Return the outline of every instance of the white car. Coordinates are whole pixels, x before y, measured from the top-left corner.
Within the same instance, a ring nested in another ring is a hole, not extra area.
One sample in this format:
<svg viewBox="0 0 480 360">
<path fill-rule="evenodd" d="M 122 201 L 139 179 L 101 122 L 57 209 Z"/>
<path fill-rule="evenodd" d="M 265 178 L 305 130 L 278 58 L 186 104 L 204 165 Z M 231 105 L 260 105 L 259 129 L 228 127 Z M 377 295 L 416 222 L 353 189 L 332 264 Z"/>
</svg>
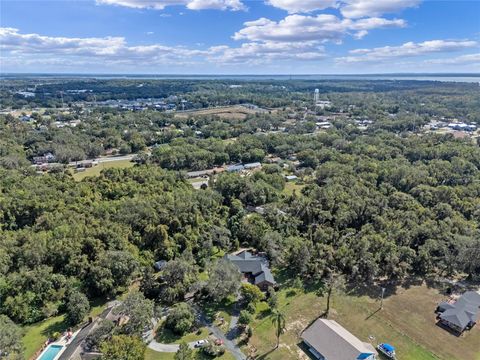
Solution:
<svg viewBox="0 0 480 360">
<path fill-rule="evenodd" d="M 194 344 L 194 347 L 197 348 L 201 347 L 207 344 L 209 342 L 206 340 L 198 340 L 200 341 L 196 341 Z"/>
</svg>

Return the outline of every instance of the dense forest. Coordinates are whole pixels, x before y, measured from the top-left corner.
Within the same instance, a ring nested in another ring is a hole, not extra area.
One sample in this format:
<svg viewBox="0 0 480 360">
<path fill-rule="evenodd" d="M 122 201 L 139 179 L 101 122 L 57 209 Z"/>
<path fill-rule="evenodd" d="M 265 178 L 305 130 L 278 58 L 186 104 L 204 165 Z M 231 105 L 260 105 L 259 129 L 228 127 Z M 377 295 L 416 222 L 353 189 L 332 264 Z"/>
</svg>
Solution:
<svg viewBox="0 0 480 360">
<path fill-rule="evenodd" d="M 250 115 L 243 119 L 228 119 L 211 116 L 176 118 L 171 114 L 155 112 L 120 112 L 109 109 L 98 109 L 88 114 L 69 115 L 85 120 L 75 128 L 50 128 L 39 130 L 8 115 L 2 115 L 0 123 L 0 312 L 18 324 L 29 324 L 69 310 L 69 300 L 78 293 L 86 295 L 90 300 L 124 291 L 133 280 L 139 280 L 144 295 L 159 303 L 175 303 L 196 286 L 201 286 L 197 275 L 209 266 L 211 257 L 220 250 L 230 252 L 240 247 L 251 247 L 266 253 L 275 270 L 286 269 L 306 282 L 324 279 L 332 273 L 342 273 L 351 282 L 370 283 L 383 278 L 399 282 L 411 276 L 450 275 L 461 273 L 474 277 L 480 273 L 480 147 L 469 139 L 454 139 L 451 135 L 410 133 L 409 127 L 418 122 L 427 122 L 429 115 L 453 114 L 479 122 L 480 95 L 470 92 L 469 85 L 444 85 L 437 90 L 430 84 L 402 84 L 406 89 L 392 93 L 388 84 L 370 84 L 361 82 L 348 92 L 344 85 L 327 84 L 322 90 L 338 108 L 356 105 L 351 111 L 377 120 L 367 131 L 361 132 L 340 117 L 327 132 L 315 133 L 296 123 L 284 132 L 258 132 L 264 125 L 265 129 L 277 128 L 291 110 Z M 152 153 L 130 169 L 106 169 L 100 175 L 78 182 L 64 169 L 39 175 L 29 166 L 31 157 L 51 150 L 63 161 L 96 157 L 109 148 L 123 148 L 124 153 L 144 151 L 149 145 Z M 267 164 L 249 176 L 226 172 L 210 178 L 209 188 L 194 190 L 185 175 L 185 170 L 200 170 L 229 163 L 265 161 L 268 156 L 299 159 L 296 167 Z M 254 88 L 265 84 L 248 84 L 238 90 L 238 97 L 262 106 L 286 106 L 289 102 L 308 98 L 311 84 L 296 82 L 290 84 L 289 95 L 273 101 L 272 94 L 283 90 L 273 90 L 253 96 Z M 198 98 L 203 91 L 206 101 L 224 101 L 216 82 L 177 84 L 168 82 L 160 91 L 154 93 L 155 86 L 144 86 L 142 96 L 161 96 L 182 91 Z M 285 192 L 285 171 L 298 175 L 302 188 L 291 193 Z M 153 262 L 166 259 L 169 265 L 162 278 L 151 276 Z M 100 93 L 107 81 L 87 84 Z M 60 84 L 43 85 L 45 91 L 54 92 Z M 108 87 L 110 94 L 117 94 L 117 81 Z M 421 109 L 408 100 L 413 98 L 425 104 Z M 121 93 L 125 98 L 132 96 L 128 88 Z M 392 121 L 385 113 L 399 113 Z M 68 83 L 75 89 L 85 84 Z M 259 206 L 264 210 L 260 213 L 251 210 Z"/>
</svg>

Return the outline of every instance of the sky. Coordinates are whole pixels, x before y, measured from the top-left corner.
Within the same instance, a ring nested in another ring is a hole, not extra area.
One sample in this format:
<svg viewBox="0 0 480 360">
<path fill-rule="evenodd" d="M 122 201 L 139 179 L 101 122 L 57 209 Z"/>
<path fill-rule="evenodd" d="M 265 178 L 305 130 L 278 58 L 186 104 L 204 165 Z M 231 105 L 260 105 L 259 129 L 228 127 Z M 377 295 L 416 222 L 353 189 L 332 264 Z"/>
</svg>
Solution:
<svg viewBox="0 0 480 360">
<path fill-rule="evenodd" d="M 459 0 L 57 0 L 53 1 L 33 0 L 0 0 L 0 73 L 17 73 L 196 74 L 334 74 L 480 72 L 480 0 L 463 1 Z"/>
</svg>

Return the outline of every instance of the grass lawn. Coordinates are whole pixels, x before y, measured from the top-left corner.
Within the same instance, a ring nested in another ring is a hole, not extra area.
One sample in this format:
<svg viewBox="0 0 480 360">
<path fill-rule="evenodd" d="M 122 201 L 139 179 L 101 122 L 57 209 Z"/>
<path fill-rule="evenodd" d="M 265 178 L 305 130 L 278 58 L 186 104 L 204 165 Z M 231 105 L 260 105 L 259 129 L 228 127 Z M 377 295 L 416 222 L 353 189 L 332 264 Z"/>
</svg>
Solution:
<svg viewBox="0 0 480 360">
<path fill-rule="evenodd" d="M 56 332 L 63 332 L 68 328 L 68 324 L 66 323 L 63 315 L 47 319 L 43 321 L 24 327 L 24 331 L 23 342 L 25 349 L 24 358 L 28 359 L 34 355 L 41 347 L 45 342 L 50 334 Z"/>
<path fill-rule="evenodd" d="M 147 348 L 147 350 L 145 354 L 145 360 L 173 360 L 174 358 L 175 353 L 163 353 L 157 352 Z M 208 357 L 202 353 L 198 350 L 195 350 L 194 357 L 194 359 L 199 360 L 210 360 L 213 358 Z M 219 360 L 234 360 L 235 358 L 228 352 L 225 353 L 225 354 L 220 357 L 217 357 L 214 359 Z"/>
<path fill-rule="evenodd" d="M 112 161 L 100 163 L 96 166 L 87 169 L 83 172 L 73 173 L 73 177 L 76 181 L 80 181 L 89 176 L 98 176 L 103 169 L 112 168 L 127 168 L 132 167 L 136 164 L 128 160 L 120 160 L 116 161 Z"/>
<path fill-rule="evenodd" d="M 182 336 L 180 336 L 174 333 L 169 329 L 163 327 L 162 323 L 157 330 L 156 340 L 161 343 L 168 344 L 186 342 L 190 342 L 198 340 L 205 339 L 208 337 L 208 330 L 203 327 L 199 329 L 199 331 L 188 333 Z"/>
<path fill-rule="evenodd" d="M 408 289 L 399 288 L 395 294 L 386 297 L 383 310 L 378 311 L 380 302 L 367 296 L 339 295 L 332 297 L 332 309 L 329 317 L 335 320 L 366 343 L 370 335 L 374 337 L 373 343 L 388 342 L 396 346 L 398 358 L 405 360 L 430 360 L 437 359 L 480 360 L 480 328 L 478 327 L 461 337 L 457 337 L 436 326 L 434 310 L 437 302 L 444 298 L 437 290 L 423 286 L 413 286 Z M 294 294 L 290 289 L 286 288 L 279 291 L 279 305 L 286 315 L 286 332 L 281 336 L 279 349 L 272 352 L 276 339 L 269 312 L 259 306 L 253 326 L 253 336 L 250 341 L 249 349 L 244 349 L 246 353 L 256 350 L 255 354 L 261 359 L 309 359 L 300 346 L 300 333 L 325 310 L 325 299 L 312 292 L 299 291 Z"/>
<path fill-rule="evenodd" d="M 298 196 L 300 193 L 300 192 L 305 185 L 303 184 L 299 184 L 295 182 L 291 181 L 293 182 L 286 182 L 285 185 L 283 192 L 287 195 L 292 195 L 294 191 L 295 191 Z"/>
</svg>

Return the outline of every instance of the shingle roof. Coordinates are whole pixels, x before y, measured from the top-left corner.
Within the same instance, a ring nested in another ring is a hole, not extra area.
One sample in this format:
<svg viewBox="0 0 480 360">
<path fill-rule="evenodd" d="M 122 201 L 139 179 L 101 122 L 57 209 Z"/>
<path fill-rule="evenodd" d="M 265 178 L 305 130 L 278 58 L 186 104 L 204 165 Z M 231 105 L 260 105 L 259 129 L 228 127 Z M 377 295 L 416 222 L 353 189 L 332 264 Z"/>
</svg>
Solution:
<svg viewBox="0 0 480 360">
<path fill-rule="evenodd" d="M 264 258 L 257 256 L 252 255 L 249 251 L 244 251 L 236 255 L 227 255 L 227 259 L 237 266 L 242 273 L 251 273 L 255 278 L 255 285 L 264 282 L 262 281 L 267 281 L 275 285 L 275 281 L 273 275 L 272 275 L 267 262 Z"/>
<path fill-rule="evenodd" d="M 376 351 L 372 345 L 361 341 L 335 321 L 324 319 L 318 319 L 308 328 L 302 333 L 301 338 L 305 341 L 319 353 L 327 359 L 344 360 L 352 360 L 362 358 L 368 358 L 368 355 L 376 354 Z"/>
<path fill-rule="evenodd" d="M 456 302 L 452 304 L 448 307 L 443 305 L 446 303 L 438 305 L 446 310 L 440 315 L 441 319 L 450 323 L 462 329 L 466 328 L 469 324 L 477 321 L 479 316 L 480 300 L 480 294 L 470 291 L 463 294 Z"/>
</svg>

